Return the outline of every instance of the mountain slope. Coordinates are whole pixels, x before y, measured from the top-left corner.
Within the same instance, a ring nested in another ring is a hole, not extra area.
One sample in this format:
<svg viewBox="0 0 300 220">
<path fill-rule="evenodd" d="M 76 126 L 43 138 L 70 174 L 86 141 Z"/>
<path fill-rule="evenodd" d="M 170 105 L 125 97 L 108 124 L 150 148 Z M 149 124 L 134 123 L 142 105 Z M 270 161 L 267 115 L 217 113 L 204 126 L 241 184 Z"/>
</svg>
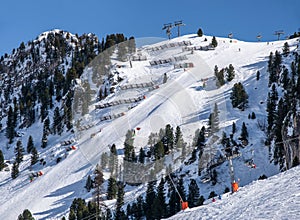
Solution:
<svg viewBox="0 0 300 220">
<path fill-rule="evenodd" d="M 84 187 L 88 175 L 93 173 L 94 166 L 100 161 L 101 154 L 109 150 L 108 145 L 116 144 L 119 151 L 119 161 L 123 156 L 123 144 L 127 130 L 141 128 L 136 133 L 134 143 L 137 153 L 139 148 L 147 146 L 147 139 L 151 132 L 157 132 L 167 124 L 171 124 L 174 128 L 178 125 L 182 129 L 185 141 L 191 144 L 195 130 L 207 124 L 207 119 L 216 102 L 220 111 L 220 126 L 219 137 L 223 130 L 230 134 L 232 122 L 236 122 L 239 133 L 243 122 L 247 124 L 249 135 L 249 145 L 241 150 L 242 156 L 234 161 L 236 177 L 241 179 L 242 186 L 256 180 L 263 174 L 270 176 L 279 172 L 278 167 L 269 162 L 269 149 L 264 146 L 265 133 L 257 128 L 258 119 L 265 120 L 266 116 L 266 103 L 268 87 L 267 60 L 270 52 L 282 49 L 284 41 L 272 42 L 250 43 L 223 38 L 217 38 L 219 45 L 215 50 L 203 51 L 183 51 L 183 46 L 154 50 L 150 49 L 163 45 L 188 41 L 195 47 L 206 46 L 212 37 L 197 38 L 193 35 L 189 35 L 141 48 L 139 52 L 146 55 L 148 60 L 144 61 L 132 61 L 133 68 L 129 68 L 129 62 L 121 62 L 111 59 L 114 66 L 112 73 L 117 71 L 122 80 L 115 88 L 115 93 L 110 95 L 100 102 L 95 95 L 91 98 L 94 103 L 89 107 L 89 114 L 82 118 L 84 123 L 93 125 L 90 129 L 82 131 L 77 130 L 75 134 L 66 133 L 61 136 L 56 135 L 49 138 L 47 149 L 43 151 L 41 155 L 47 162 L 46 166 L 38 164 L 34 166 L 33 170 L 43 170 L 44 175 L 30 183 L 28 179 L 30 158 L 26 155 L 19 178 L 11 180 L 9 173 L 0 173 L 1 182 L 0 189 L 2 193 L 0 215 L 4 219 L 15 219 L 26 208 L 32 211 L 35 217 L 42 219 L 57 218 L 67 214 L 73 199 L 79 197 L 86 199 L 91 199 L 91 193 L 87 193 Z M 177 175 L 183 175 L 186 189 L 190 179 L 196 179 L 203 195 L 207 198 L 212 189 L 219 195 L 230 185 L 230 179 L 226 162 L 217 167 L 218 177 L 218 183 L 215 187 L 208 183 L 202 183 L 198 174 L 198 160 L 189 165 L 185 166 L 180 163 L 175 164 L 173 169 L 180 167 Z M 232 86 L 238 82 L 242 82 L 249 96 L 249 109 L 242 111 L 232 108 L 230 96 Z M 219 88 L 216 88 L 213 69 L 215 65 L 224 68 L 232 63 L 237 74 L 234 80 Z M 193 62 L 194 68 L 174 69 L 173 65 L 167 64 L 150 66 L 149 61 L 176 57 L 186 55 L 188 60 L 182 62 Z M 118 105 L 108 108 L 95 110 L 95 105 L 103 104 L 118 100 L 134 98 L 142 95 L 147 97 L 133 106 L 126 104 Z M 144 183 L 139 190 L 130 186 L 126 186 L 125 205 L 131 202 L 139 195 L 144 193 L 146 187 Z M 142 88 L 123 91 L 120 85 L 126 85 L 149 82 L 149 81 L 160 87 L 151 91 L 147 88 Z M 65 154 L 65 147 L 60 145 L 60 141 L 76 138 L 76 146 L 78 150 L 72 151 L 69 155 Z M 221 147 L 218 140 L 214 142 L 206 148 L 212 160 L 215 155 L 222 154 Z M 113 120 L 101 121 L 101 117 L 125 112 L 124 116 Z M 258 169 L 252 170 L 243 163 L 252 156 Z M 90 69 L 86 67 L 81 78 L 81 82 L 91 79 Z M 37 124 L 27 130 L 27 134 L 34 134 L 42 125 Z M 296 49 L 297 40 L 288 40 L 292 51 Z M 254 111 L 257 117 L 256 121 L 248 119 L 248 114 Z M 256 73 L 259 69 L 262 78 L 257 82 Z M 114 207 L 114 201 L 106 201 L 109 207 Z M 163 83 L 164 72 L 168 77 L 167 83 Z M 109 178 L 109 172 L 105 171 L 105 180 Z M 94 84 L 90 83 L 91 88 L 98 92 Z M 56 163 L 58 157 L 63 158 L 61 162 Z M 190 146 L 189 153 L 194 149 Z M 238 139 L 238 134 L 233 138 Z M 189 154 L 185 159 L 189 160 Z"/>
<path fill-rule="evenodd" d="M 256 181 L 242 188 L 236 193 L 223 195 L 221 200 L 217 199 L 216 202 L 184 211 L 168 219 L 238 219 L 299 219 L 300 201 L 300 183 L 299 179 L 300 167 L 297 167 L 269 178 L 268 179 Z"/>
</svg>

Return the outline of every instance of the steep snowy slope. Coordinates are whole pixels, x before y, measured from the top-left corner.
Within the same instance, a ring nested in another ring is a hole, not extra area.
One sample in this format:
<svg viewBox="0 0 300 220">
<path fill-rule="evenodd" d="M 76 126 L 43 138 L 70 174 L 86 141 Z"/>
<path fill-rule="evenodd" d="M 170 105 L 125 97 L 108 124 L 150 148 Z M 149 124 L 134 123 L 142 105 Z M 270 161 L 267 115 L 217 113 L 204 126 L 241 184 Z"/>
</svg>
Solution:
<svg viewBox="0 0 300 220">
<path fill-rule="evenodd" d="M 225 194 L 221 199 L 217 199 L 216 202 L 184 211 L 168 219 L 184 220 L 189 219 L 236 219 L 285 219 L 294 220 L 299 219 L 300 201 L 300 181 L 299 177 L 300 171 L 300 167 L 297 167 L 274 176 L 268 179 L 256 181 L 242 188 L 235 194 Z"/>
<path fill-rule="evenodd" d="M 2 219 L 15 219 L 26 207 L 39 219 L 55 219 L 67 214 L 70 206 L 74 198 L 90 199 L 91 194 L 87 193 L 84 187 L 87 176 L 92 173 L 95 166 L 99 162 L 101 153 L 108 151 L 108 145 L 116 144 L 120 152 L 118 157 L 122 158 L 122 149 L 126 132 L 130 129 L 141 128 L 136 134 L 134 144 L 137 152 L 142 147 L 146 146 L 149 134 L 153 132 L 157 132 L 167 124 L 181 127 L 186 142 L 191 144 L 195 130 L 207 124 L 207 119 L 216 102 L 220 111 L 220 137 L 223 130 L 230 133 L 232 122 L 236 122 L 239 133 L 243 121 L 247 124 L 249 135 L 249 145 L 242 151 L 242 156 L 234 161 L 237 177 L 241 179 L 241 186 L 248 184 L 263 174 L 270 176 L 279 172 L 278 168 L 268 161 L 269 150 L 263 144 L 265 136 L 263 132 L 258 129 L 257 123 L 258 119 L 265 120 L 268 76 L 266 72 L 268 54 L 277 50 L 281 51 L 284 41 L 272 42 L 250 43 L 222 38 L 217 38 L 219 46 L 214 50 L 202 51 L 198 50 L 186 51 L 185 47 L 205 47 L 212 41 L 210 36 L 199 38 L 194 35 L 189 35 L 141 48 L 140 53 L 144 54 L 149 58 L 145 61 L 132 61 L 132 68 L 129 68 L 129 62 L 122 63 L 115 61 L 116 65 L 124 65 L 115 69 L 124 80 L 117 86 L 114 94 L 99 102 L 94 98 L 95 103 L 90 108 L 89 116 L 85 117 L 85 124 L 94 124 L 90 129 L 76 132 L 76 146 L 78 150 L 72 152 L 57 165 L 55 161 L 65 149 L 59 144 L 63 140 L 74 138 L 73 136 L 54 137 L 48 141 L 48 146 L 41 156 L 45 158 L 47 162 L 46 166 L 39 165 L 33 166 L 33 170 L 43 170 L 44 175 L 30 183 L 28 179 L 30 159 L 28 155 L 22 165 L 20 176 L 16 179 L 12 180 L 9 173 L 0 172 L 0 190 L 1 194 L 0 203 L 0 215 Z M 197 173 L 198 166 L 195 162 L 189 166 L 182 166 L 186 186 L 191 178 L 196 179 L 203 195 L 207 198 L 210 191 L 215 190 L 217 194 L 223 193 L 225 187 L 230 186 L 230 181 L 227 163 L 223 163 L 218 169 L 218 185 L 214 188 L 209 184 L 201 183 Z M 242 111 L 232 108 L 230 97 L 231 89 L 235 82 L 243 82 L 249 97 L 249 109 Z M 236 73 L 235 79 L 220 88 L 216 88 L 213 69 L 216 64 L 220 69 L 227 67 L 230 63 L 234 66 Z M 150 66 L 149 61 L 162 60 L 185 55 L 188 59 L 178 63 L 193 63 L 194 68 L 174 69 L 174 65 L 166 64 Z M 134 105 L 122 104 L 107 108 L 95 110 L 94 106 L 124 99 L 136 98 L 141 96 L 147 97 Z M 154 90 L 140 89 L 122 90 L 120 86 L 148 82 L 152 82 L 159 87 Z M 146 190 L 142 184 L 142 190 L 135 193 L 132 187 L 126 188 L 125 205 Z M 253 170 L 244 165 L 244 161 L 252 157 L 257 165 L 257 169 Z M 105 121 L 100 119 L 105 115 L 124 113 L 122 117 Z M 190 42 L 189 46 L 183 45 L 162 49 L 163 45 L 175 44 L 183 41 Z M 217 140 L 210 149 L 212 156 L 219 151 Z M 247 116 L 254 110 L 257 116 L 257 120 L 249 120 Z M 297 40 L 289 40 L 291 51 L 295 50 Z M 86 69 L 82 78 L 89 79 L 89 69 Z M 255 80 L 257 70 L 261 71 L 261 80 Z M 168 77 L 167 82 L 163 84 L 164 72 Z M 30 128 L 26 133 L 34 133 L 36 128 Z M 113 207 L 113 202 L 109 201 L 108 206 Z M 106 180 L 110 174 L 105 173 Z M 161 46 L 159 50 L 153 49 Z"/>
</svg>

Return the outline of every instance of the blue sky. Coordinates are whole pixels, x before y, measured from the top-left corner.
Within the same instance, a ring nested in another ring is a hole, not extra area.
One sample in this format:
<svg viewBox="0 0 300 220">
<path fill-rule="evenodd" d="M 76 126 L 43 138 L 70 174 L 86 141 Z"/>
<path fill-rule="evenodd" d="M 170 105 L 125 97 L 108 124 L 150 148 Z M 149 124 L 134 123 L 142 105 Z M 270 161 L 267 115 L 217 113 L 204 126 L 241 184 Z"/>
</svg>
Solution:
<svg viewBox="0 0 300 220">
<path fill-rule="evenodd" d="M 253 0 L 249 1 L 235 0 L 159 0 L 151 0 L 147 1 L 143 0 L 117 0 L 113 1 L 89 0 L 82 1 L 72 0 L 53 0 L 49 1 L 25 0 L 10 0 L 0 2 L 0 55 L 11 52 L 13 48 L 18 47 L 22 41 L 26 42 L 35 38 L 41 33 L 45 31 L 57 28 L 80 34 L 92 32 L 101 38 L 112 33 L 123 33 L 127 36 L 144 37 L 166 37 L 165 33 L 162 29 L 163 24 L 179 20 L 183 20 L 186 26 L 182 28 L 182 34 L 196 33 L 200 26 L 206 35 L 225 36 L 232 32 L 235 38 L 248 41 L 255 41 L 258 33 L 262 33 L 264 41 L 277 40 L 273 34 L 275 30 L 283 30 L 288 34 L 292 34 L 300 28 L 300 0 Z M 173 36 L 177 35 L 174 29 Z"/>
</svg>

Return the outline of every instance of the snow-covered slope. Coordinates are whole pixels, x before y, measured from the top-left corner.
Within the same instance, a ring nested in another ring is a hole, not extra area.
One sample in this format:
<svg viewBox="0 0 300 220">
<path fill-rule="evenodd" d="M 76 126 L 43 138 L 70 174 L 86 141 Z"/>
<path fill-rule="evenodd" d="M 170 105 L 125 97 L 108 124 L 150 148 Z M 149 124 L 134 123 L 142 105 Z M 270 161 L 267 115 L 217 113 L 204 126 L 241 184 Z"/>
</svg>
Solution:
<svg viewBox="0 0 300 220">
<path fill-rule="evenodd" d="M 251 43 L 223 38 L 218 38 L 218 47 L 214 50 L 202 51 L 198 50 L 190 51 L 184 51 L 182 46 L 151 50 L 162 45 L 187 41 L 191 42 L 190 47 L 207 46 L 211 41 L 211 37 L 207 36 L 200 38 L 193 35 L 188 35 L 182 37 L 141 48 L 140 53 L 147 55 L 148 61 L 132 61 L 133 68 L 129 68 L 129 62 L 121 63 L 117 61 L 114 63 L 124 65 L 116 69 L 124 80 L 116 87 L 116 92 L 108 97 L 103 101 L 97 102 L 90 107 L 89 117 L 85 117 L 85 123 L 94 124 L 88 131 L 76 132 L 75 136 L 69 134 L 61 137 L 56 136 L 48 140 L 48 147 L 41 155 L 47 162 L 46 166 L 34 165 L 33 170 L 43 170 L 44 175 L 30 183 L 28 179 L 30 158 L 28 154 L 22 164 L 20 176 L 16 179 L 12 180 L 9 173 L 1 172 L 0 177 L 0 213 L 1 219 L 15 219 L 26 207 L 39 219 L 55 219 L 67 214 L 70 206 L 74 198 L 90 199 L 91 195 L 84 187 L 87 176 L 93 172 L 94 167 L 99 161 L 102 152 L 108 151 L 108 145 L 115 143 L 118 149 L 122 149 L 125 135 L 128 129 L 142 128 L 136 133 L 134 144 L 137 152 L 142 147 L 146 146 L 149 134 L 153 132 L 157 132 L 167 124 L 171 124 L 173 127 L 180 126 L 183 132 L 185 141 L 191 144 L 195 130 L 207 124 L 208 116 L 217 102 L 220 112 L 220 137 L 223 130 L 230 134 L 232 122 L 236 122 L 239 133 L 243 122 L 247 124 L 249 135 L 249 145 L 242 150 L 242 157 L 233 160 L 237 178 L 241 178 L 240 185 L 244 186 L 264 175 L 271 176 L 279 172 L 278 168 L 268 161 L 269 152 L 263 143 L 265 137 L 263 132 L 258 129 L 257 121 L 266 119 L 266 102 L 268 87 L 267 62 L 270 52 L 277 50 L 281 51 L 284 41 Z M 196 179 L 205 198 L 213 190 L 218 194 L 222 193 L 225 187 L 230 186 L 230 181 L 227 163 L 223 163 L 218 169 L 218 183 L 216 187 L 201 182 L 197 173 L 199 165 L 195 163 L 188 166 L 183 166 L 182 171 L 186 185 L 191 178 Z M 232 86 L 238 82 L 242 82 L 249 96 L 249 108 L 244 111 L 233 109 L 229 98 Z M 236 77 L 231 81 L 220 88 L 216 88 L 213 69 L 216 64 L 220 69 L 227 67 L 230 63 L 235 67 Z M 149 61 L 170 58 L 180 56 L 186 56 L 187 60 L 181 61 L 194 63 L 194 68 L 174 69 L 172 65 L 166 64 L 155 66 L 150 66 Z M 133 106 L 126 104 L 119 105 L 95 111 L 95 105 L 141 96 L 147 97 Z M 75 137 L 77 150 L 72 152 L 56 165 L 57 156 L 62 156 L 65 149 L 59 142 Z M 123 91 L 120 86 L 147 82 L 151 82 L 160 87 L 153 90 L 142 88 Z M 132 187 L 126 187 L 125 204 L 133 200 L 146 190 L 143 184 L 139 192 Z M 252 185 L 230 197 L 236 198 L 244 192 L 250 196 L 256 194 L 251 192 L 252 188 L 260 190 Z M 101 121 L 101 116 L 124 113 L 124 116 L 113 120 Z M 252 157 L 257 165 L 257 169 L 253 170 L 244 165 L 244 161 Z M 221 201 L 210 206 L 207 215 L 221 202 L 229 212 L 230 208 L 225 202 Z M 248 119 L 248 114 L 254 111 L 257 117 L 256 121 Z M 289 40 L 291 51 L 295 50 L 297 41 Z M 219 152 L 218 143 L 215 142 L 211 151 Z M 257 82 L 256 73 L 259 69 L 262 78 Z M 89 68 L 82 77 L 89 79 Z M 25 132 L 34 134 L 36 128 L 34 127 Z M 167 83 L 163 84 L 164 72 L 168 77 Z M 288 172 L 289 177 L 299 169 Z M 112 207 L 114 203 L 110 201 L 106 203 Z M 105 173 L 105 178 L 109 178 L 109 173 Z M 263 181 L 256 184 L 262 184 L 268 181 Z M 91 139 L 91 133 L 96 135 Z M 123 156 L 120 150 L 119 158 Z M 218 209 L 221 214 L 223 209 Z M 213 212 L 212 216 L 218 215 Z"/>
<path fill-rule="evenodd" d="M 269 178 L 268 179 L 256 181 L 240 189 L 237 193 L 231 194 L 226 194 L 220 199 L 216 199 L 216 201 L 203 206 L 185 210 L 174 216 L 168 219 L 184 220 L 189 219 L 236 219 L 285 219 L 294 220 L 299 219 L 300 201 L 300 181 L 299 177 L 300 173 L 300 167 L 297 167 Z"/>
</svg>

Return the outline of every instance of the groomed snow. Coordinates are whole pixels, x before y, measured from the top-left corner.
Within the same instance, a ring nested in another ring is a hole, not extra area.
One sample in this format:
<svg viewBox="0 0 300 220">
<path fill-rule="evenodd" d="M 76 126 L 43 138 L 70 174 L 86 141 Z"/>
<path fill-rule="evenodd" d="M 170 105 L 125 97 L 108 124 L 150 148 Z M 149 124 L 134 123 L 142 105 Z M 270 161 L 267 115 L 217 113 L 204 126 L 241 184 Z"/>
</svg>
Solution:
<svg viewBox="0 0 300 220">
<path fill-rule="evenodd" d="M 186 210 L 170 218 L 176 220 L 199 219 L 203 220 L 208 219 L 224 220 L 241 219 L 253 220 L 256 219 L 273 219 L 277 220 L 281 219 L 294 220 L 298 220 L 300 213 L 300 166 L 274 176 L 268 179 L 256 181 L 244 187 L 240 188 L 237 193 L 224 195 L 220 201 L 217 197 L 215 202 L 198 207 Z"/>
</svg>

